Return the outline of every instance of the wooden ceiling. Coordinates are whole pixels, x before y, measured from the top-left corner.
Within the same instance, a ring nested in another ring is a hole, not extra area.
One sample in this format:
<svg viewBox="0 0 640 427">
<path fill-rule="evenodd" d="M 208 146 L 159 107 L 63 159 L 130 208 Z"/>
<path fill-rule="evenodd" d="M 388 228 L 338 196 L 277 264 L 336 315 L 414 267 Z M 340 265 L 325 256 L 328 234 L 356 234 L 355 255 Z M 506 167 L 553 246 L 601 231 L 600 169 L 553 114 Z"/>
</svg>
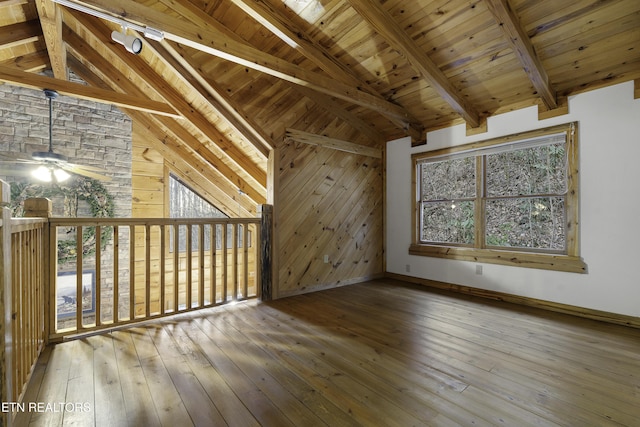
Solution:
<svg viewBox="0 0 640 427">
<path fill-rule="evenodd" d="M 164 31 L 162 42 L 144 38 L 142 54 L 135 56 L 111 40 L 111 30 L 120 30 L 120 25 L 47 0 L 0 0 L 0 81 L 36 88 L 50 88 L 78 97 L 117 104 L 165 144 L 167 151 L 186 159 L 210 181 L 224 180 L 229 188 L 238 188 L 257 204 L 266 202 L 268 152 L 289 137 L 304 135 L 307 142 L 338 141 L 379 149 L 385 141 L 408 135 L 416 141 L 424 140 L 426 131 L 466 122 L 468 129 L 482 129 L 487 116 L 538 104 L 540 111 L 562 111 L 570 94 L 640 77 L 640 2 L 636 0 L 167 0 L 99 0 L 71 1 L 140 26 Z M 88 86 L 68 82 L 70 71 L 87 82 Z"/>
</svg>

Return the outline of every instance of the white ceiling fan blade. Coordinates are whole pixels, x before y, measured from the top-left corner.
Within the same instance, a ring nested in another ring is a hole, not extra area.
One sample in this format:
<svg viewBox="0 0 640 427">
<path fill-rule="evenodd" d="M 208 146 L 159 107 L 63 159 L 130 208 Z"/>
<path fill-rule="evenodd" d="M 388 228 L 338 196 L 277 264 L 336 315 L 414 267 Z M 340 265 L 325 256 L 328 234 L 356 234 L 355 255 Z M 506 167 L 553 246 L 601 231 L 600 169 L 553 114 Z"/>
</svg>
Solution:
<svg viewBox="0 0 640 427">
<path fill-rule="evenodd" d="M 103 168 L 93 166 L 83 165 L 71 163 L 66 162 L 65 165 L 69 167 L 77 168 L 85 170 L 92 171 L 100 173 L 104 173 L 107 171 Z"/>
<path fill-rule="evenodd" d="M 60 164 L 59 167 L 64 170 L 75 174 L 103 181 L 111 181 L 111 177 L 94 172 L 86 170 L 81 167 L 75 167 L 68 164 Z"/>
</svg>

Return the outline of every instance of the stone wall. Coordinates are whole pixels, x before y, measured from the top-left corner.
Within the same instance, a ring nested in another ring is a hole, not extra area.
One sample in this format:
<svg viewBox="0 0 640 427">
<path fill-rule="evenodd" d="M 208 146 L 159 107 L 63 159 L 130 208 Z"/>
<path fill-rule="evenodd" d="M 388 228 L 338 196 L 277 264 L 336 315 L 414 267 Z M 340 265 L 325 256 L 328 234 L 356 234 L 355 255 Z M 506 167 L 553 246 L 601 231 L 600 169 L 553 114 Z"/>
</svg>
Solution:
<svg viewBox="0 0 640 427">
<path fill-rule="evenodd" d="M 66 96 L 59 96 L 53 103 L 53 148 L 54 152 L 67 156 L 71 163 L 100 167 L 106 170 L 112 181 L 103 183 L 115 201 L 115 217 L 131 217 L 131 119 L 115 106 L 82 100 Z M 48 151 L 49 125 L 49 114 L 48 101 L 43 92 L 4 84 L 0 86 L 0 152 L 23 153 L 29 157 L 34 151 Z M 0 166 L 0 177 L 10 183 L 18 181 L 36 181 L 26 172 L 22 176 L 7 168 L 6 164 Z M 54 215 L 61 215 L 61 207 L 54 204 Z"/>
<path fill-rule="evenodd" d="M 62 95 L 53 100 L 53 151 L 67 157 L 70 163 L 103 168 L 112 181 L 101 181 L 108 193 L 113 196 L 115 217 L 131 217 L 132 207 L 131 176 L 132 152 L 132 123 L 129 117 L 112 105 L 86 101 Z M 48 100 L 42 91 L 28 89 L 4 84 L 0 86 L 0 153 L 23 153 L 27 159 L 35 151 L 49 151 L 49 107 Z M 109 244 L 103 252 L 101 265 L 102 279 L 100 284 L 102 299 L 102 318 L 107 319 L 112 317 L 113 289 L 113 245 Z M 35 166 L 0 163 L 0 178 L 9 183 L 34 184 L 43 185 L 30 175 Z M 119 257 L 121 266 L 128 266 L 128 236 L 122 236 L 119 245 Z M 128 294 L 128 268 L 119 270 L 121 298 L 125 299 Z M 64 197 L 53 197 L 53 216 L 64 216 Z M 87 201 L 78 200 L 77 215 L 70 216 L 92 217 Z M 68 274 L 75 271 L 75 262 L 57 265 L 59 274 Z M 95 270 L 95 257 L 85 257 L 83 267 L 84 271 Z M 74 238 L 75 229 L 60 231 L 65 239 Z M 75 318 L 71 317 L 57 325 L 62 329 L 68 322 L 75 325 Z M 92 323 L 91 312 L 84 323 Z"/>
</svg>

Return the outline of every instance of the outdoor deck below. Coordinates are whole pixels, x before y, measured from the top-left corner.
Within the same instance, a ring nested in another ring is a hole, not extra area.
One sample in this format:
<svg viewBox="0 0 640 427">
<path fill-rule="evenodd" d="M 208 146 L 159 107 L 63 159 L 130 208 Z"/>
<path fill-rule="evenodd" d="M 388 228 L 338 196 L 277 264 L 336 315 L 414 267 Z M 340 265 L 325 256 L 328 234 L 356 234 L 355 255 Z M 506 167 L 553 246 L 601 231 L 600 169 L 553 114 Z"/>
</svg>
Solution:
<svg viewBox="0 0 640 427">
<path fill-rule="evenodd" d="M 640 330 L 489 300 L 473 298 L 390 280 L 379 280 L 265 303 L 253 300 L 191 312 L 138 326 L 48 346 L 40 357 L 25 396 L 25 412 L 18 414 L 16 425 L 180 426 L 193 425 L 335 426 L 490 425 L 637 425 L 640 413 Z"/>
</svg>

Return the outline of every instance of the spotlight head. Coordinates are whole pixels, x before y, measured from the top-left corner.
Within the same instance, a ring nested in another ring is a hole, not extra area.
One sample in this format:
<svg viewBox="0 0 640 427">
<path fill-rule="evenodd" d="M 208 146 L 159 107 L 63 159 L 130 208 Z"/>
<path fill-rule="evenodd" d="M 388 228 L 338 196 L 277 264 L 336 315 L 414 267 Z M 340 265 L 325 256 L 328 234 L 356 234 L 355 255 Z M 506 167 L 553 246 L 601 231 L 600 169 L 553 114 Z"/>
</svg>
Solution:
<svg viewBox="0 0 640 427">
<path fill-rule="evenodd" d="M 128 52 L 138 55 L 141 52 L 143 44 L 141 39 L 134 36 L 124 34 L 123 32 L 113 31 L 111 35 L 112 39 L 116 42 L 124 46 Z"/>
</svg>

